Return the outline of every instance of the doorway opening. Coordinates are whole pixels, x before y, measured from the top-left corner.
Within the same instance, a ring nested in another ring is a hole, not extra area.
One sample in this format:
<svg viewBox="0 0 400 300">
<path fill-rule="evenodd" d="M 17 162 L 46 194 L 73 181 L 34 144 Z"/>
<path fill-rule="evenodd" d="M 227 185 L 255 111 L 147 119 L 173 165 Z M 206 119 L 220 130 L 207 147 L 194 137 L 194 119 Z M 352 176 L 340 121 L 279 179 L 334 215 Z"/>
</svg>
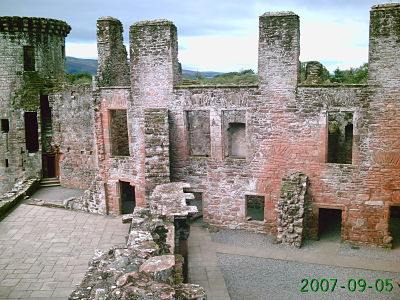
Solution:
<svg viewBox="0 0 400 300">
<path fill-rule="evenodd" d="M 320 240 L 327 241 L 340 241 L 341 234 L 342 214 L 342 210 L 338 209 L 333 209 L 319 208 L 319 222 L 318 235 Z"/>
<path fill-rule="evenodd" d="M 135 207 L 135 187 L 131 186 L 129 182 L 120 181 L 120 196 L 121 210 L 121 214 L 132 214 Z"/>
<path fill-rule="evenodd" d="M 392 248 L 400 248 L 400 206 L 391 206 L 390 209 L 389 230 L 393 239 L 392 242 Z"/>
<path fill-rule="evenodd" d="M 42 170 L 43 178 L 53 178 L 58 176 L 57 172 L 56 171 L 56 162 L 55 155 L 51 154 L 42 154 Z"/>
</svg>

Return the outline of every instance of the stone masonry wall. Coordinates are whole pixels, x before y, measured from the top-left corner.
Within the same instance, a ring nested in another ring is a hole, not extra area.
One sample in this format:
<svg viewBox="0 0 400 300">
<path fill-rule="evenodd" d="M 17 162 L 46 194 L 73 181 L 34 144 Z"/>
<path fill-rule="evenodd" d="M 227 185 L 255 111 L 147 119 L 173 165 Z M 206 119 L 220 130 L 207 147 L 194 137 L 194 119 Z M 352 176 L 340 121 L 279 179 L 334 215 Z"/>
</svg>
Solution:
<svg viewBox="0 0 400 300">
<path fill-rule="evenodd" d="M 102 202 L 107 203 L 106 209 L 105 213 L 117 214 L 121 214 L 121 209 L 119 185 L 120 181 L 128 182 L 135 187 L 135 195 L 136 205 L 144 205 L 144 192 L 145 188 L 144 181 L 144 164 L 142 159 L 144 150 L 143 148 L 142 135 L 143 122 L 137 114 L 136 109 L 132 104 L 130 95 L 129 88 L 102 88 L 94 94 L 95 109 L 95 138 L 97 153 L 97 163 L 99 167 L 99 175 L 102 179 L 104 190 L 100 197 Z M 110 110 L 127 110 L 127 124 L 129 148 L 129 155 L 123 155 L 117 156 L 112 154 L 110 122 Z"/>
<path fill-rule="evenodd" d="M 167 183 L 170 181 L 170 172 L 169 149 L 169 134 L 168 111 L 165 109 L 147 109 L 144 112 L 145 153 L 145 173 L 146 195 L 149 195 L 156 185 Z"/>
<path fill-rule="evenodd" d="M 82 281 L 68 299 L 160 299 L 203 300 L 207 298 L 204 289 L 197 284 L 183 284 L 183 260 L 182 256 L 174 252 L 175 237 L 181 230 L 173 225 L 175 218 L 184 219 L 197 211 L 195 207 L 186 206 L 185 198 L 193 198 L 193 195 L 183 192 L 183 187 L 190 187 L 183 183 L 170 183 L 157 186 L 149 199 L 149 208 L 136 207 L 134 212 L 131 216 L 131 226 L 126 247 L 114 247 L 104 252 L 98 252 L 89 263 L 89 268 Z"/>
<path fill-rule="evenodd" d="M 272 13 L 268 12 L 259 17 L 259 39 L 258 62 L 258 71 L 260 88 L 270 91 L 280 91 L 281 97 L 295 96 L 293 93 L 298 81 L 299 72 L 300 38 L 300 32 L 299 17 L 292 12 L 280 12 Z"/>
<path fill-rule="evenodd" d="M 0 17 L 0 111 L 0 118 L 9 120 L 10 128 L 9 133 L 0 133 L 0 194 L 5 192 L 12 187 L 17 180 L 32 176 L 41 177 L 41 146 L 37 152 L 28 153 L 25 143 L 24 112 L 37 112 L 38 124 L 40 124 L 41 117 L 39 111 L 40 95 L 46 95 L 58 88 L 65 75 L 65 62 L 64 41 L 71 28 L 64 22 L 52 19 L 20 17 Z M 33 46 L 34 71 L 24 71 L 24 46 Z"/>
<path fill-rule="evenodd" d="M 391 237 L 388 227 L 390 205 L 400 205 L 400 180 L 398 176 L 400 156 L 398 137 L 400 133 L 400 65 L 398 61 L 400 10 L 400 4 L 377 5 L 371 10 L 370 45 L 370 71 L 368 85 L 329 85 L 315 84 L 314 80 L 303 86 L 298 86 L 299 68 L 299 17 L 290 12 L 264 14 L 260 19 L 259 64 L 259 84 L 250 86 L 217 86 L 211 87 L 179 86 L 176 29 L 171 22 L 163 20 L 134 23 L 130 28 L 131 62 L 131 87 L 101 87 L 93 92 L 94 136 L 99 179 L 98 198 L 107 213 L 120 214 L 120 181 L 128 182 L 135 187 L 136 206 L 143 206 L 149 201 L 148 188 L 168 180 L 168 168 L 172 180 L 190 183 L 192 192 L 202 193 L 204 221 L 222 227 L 278 234 L 279 214 L 276 208 L 281 196 L 282 179 L 296 171 L 308 176 L 309 184 L 307 194 L 310 198 L 309 214 L 304 221 L 304 234 L 318 239 L 319 219 L 319 208 L 342 210 L 341 240 L 361 245 L 391 247 Z M 351 160 L 342 163 L 328 163 L 329 144 L 328 139 L 329 115 L 352 114 Z M 114 109 L 127 109 L 129 155 L 118 157 L 112 155 L 110 145 L 110 112 Z M 209 121 L 210 152 L 208 156 L 191 155 L 189 138 L 191 125 L 187 114 L 200 110 Z M 245 147 L 238 157 L 226 155 L 229 123 L 245 123 Z M 265 198 L 263 221 L 246 220 L 246 196 L 260 196 Z"/>
<path fill-rule="evenodd" d="M 148 107 L 165 107 L 172 94 L 172 86 L 179 83 L 179 66 L 177 58 L 177 30 L 171 21 L 164 20 L 137 22 L 130 27 L 131 88 L 134 101 L 141 105 Z"/>
<path fill-rule="evenodd" d="M 91 185 L 97 172 L 96 163 L 96 154 L 94 134 L 94 120 L 93 103 L 91 86 L 75 86 L 65 87 L 61 93 L 53 94 L 50 98 L 50 102 L 53 107 L 53 116 L 52 120 L 53 124 L 54 140 L 53 148 L 57 150 L 57 157 L 60 170 L 60 181 L 63 186 L 81 189 L 88 189 Z"/>
<path fill-rule="evenodd" d="M 309 205 L 306 193 L 307 193 L 308 183 L 308 177 L 303 174 L 295 172 L 282 179 L 281 194 L 277 204 L 277 209 L 279 214 L 278 221 L 278 227 L 277 242 L 279 243 L 291 245 L 300 248 L 303 240 L 305 229 L 307 212 Z"/>
<path fill-rule="evenodd" d="M 129 67 L 127 59 L 127 52 L 123 42 L 123 35 L 122 37 L 123 28 L 120 21 L 111 17 L 104 17 L 97 20 L 97 43 L 99 60 L 98 71 L 98 85 L 103 87 L 114 86 L 129 86 L 130 80 L 129 71 Z"/>
</svg>

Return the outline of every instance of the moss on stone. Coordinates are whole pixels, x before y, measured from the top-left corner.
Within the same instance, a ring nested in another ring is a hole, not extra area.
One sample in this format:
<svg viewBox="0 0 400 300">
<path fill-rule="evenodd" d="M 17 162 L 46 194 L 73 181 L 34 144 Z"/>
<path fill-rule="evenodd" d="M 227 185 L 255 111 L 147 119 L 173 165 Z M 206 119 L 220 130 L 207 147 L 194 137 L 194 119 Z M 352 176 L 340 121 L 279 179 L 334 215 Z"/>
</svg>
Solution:
<svg viewBox="0 0 400 300">
<path fill-rule="evenodd" d="M 34 71 L 35 72 L 23 72 L 21 85 L 20 89 L 16 91 L 14 96 L 13 103 L 14 108 L 19 108 L 25 111 L 36 111 L 40 106 L 40 95 L 47 95 L 58 90 L 59 86 L 49 79 L 41 77 L 38 72 Z"/>
</svg>

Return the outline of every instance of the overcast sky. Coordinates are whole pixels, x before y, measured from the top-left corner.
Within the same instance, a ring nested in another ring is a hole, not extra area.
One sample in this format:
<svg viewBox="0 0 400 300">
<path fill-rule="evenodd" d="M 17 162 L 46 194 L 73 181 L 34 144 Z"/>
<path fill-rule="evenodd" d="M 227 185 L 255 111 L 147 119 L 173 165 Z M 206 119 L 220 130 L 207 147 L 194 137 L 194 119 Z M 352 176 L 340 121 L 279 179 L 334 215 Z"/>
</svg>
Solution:
<svg viewBox="0 0 400 300">
<path fill-rule="evenodd" d="M 344 68 L 359 66 L 368 59 L 368 35 L 369 11 L 372 5 L 387 2 L 397 2 L 399 1 L 356 0 L 196 0 L 63 0 L 0 0 L 0 13 L 5 16 L 25 16 L 46 17 L 64 20 L 73 28 L 66 41 L 67 55 L 84 58 L 96 58 L 96 20 L 103 16 L 110 16 L 120 19 L 124 26 L 125 44 L 128 44 L 129 26 L 136 21 L 163 18 L 173 21 L 178 28 L 179 59 L 185 69 L 204 71 L 235 71 L 248 68 L 257 69 L 258 16 L 268 11 L 292 11 L 300 15 L 301 33 L 301 61 L 317 60 L 321 62 L 331 71 L 337 67 Z"/>
</svg>

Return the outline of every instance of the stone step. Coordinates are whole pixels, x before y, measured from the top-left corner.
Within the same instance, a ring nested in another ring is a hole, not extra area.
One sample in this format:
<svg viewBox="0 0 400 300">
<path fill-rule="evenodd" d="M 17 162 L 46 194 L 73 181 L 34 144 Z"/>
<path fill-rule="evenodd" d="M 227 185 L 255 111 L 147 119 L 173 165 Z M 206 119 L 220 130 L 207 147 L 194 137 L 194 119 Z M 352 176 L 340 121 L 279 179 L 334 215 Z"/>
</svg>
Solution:
<svg viewBox="0 0 400 300">
<path fill-rule="evenodd" d="M 49 187 L 56 186 L 60 186 L 60 183 L 42 183 L 41 182 L 40 187 Z"/>
<path fill-rule="evenodd" d="M 58 177 L 54 177 L 52 178 L 43 178 L 40 183 L 41 188 L 42 187 L 59 186 L 60 186 L 60 182 Z"/>
<path fill-rule="evenodd" d="M 42 178 L 41 183 L 59 183 L 59 179 L 57 178 L 55 179 L 43 179 Z"/>
</svg>

